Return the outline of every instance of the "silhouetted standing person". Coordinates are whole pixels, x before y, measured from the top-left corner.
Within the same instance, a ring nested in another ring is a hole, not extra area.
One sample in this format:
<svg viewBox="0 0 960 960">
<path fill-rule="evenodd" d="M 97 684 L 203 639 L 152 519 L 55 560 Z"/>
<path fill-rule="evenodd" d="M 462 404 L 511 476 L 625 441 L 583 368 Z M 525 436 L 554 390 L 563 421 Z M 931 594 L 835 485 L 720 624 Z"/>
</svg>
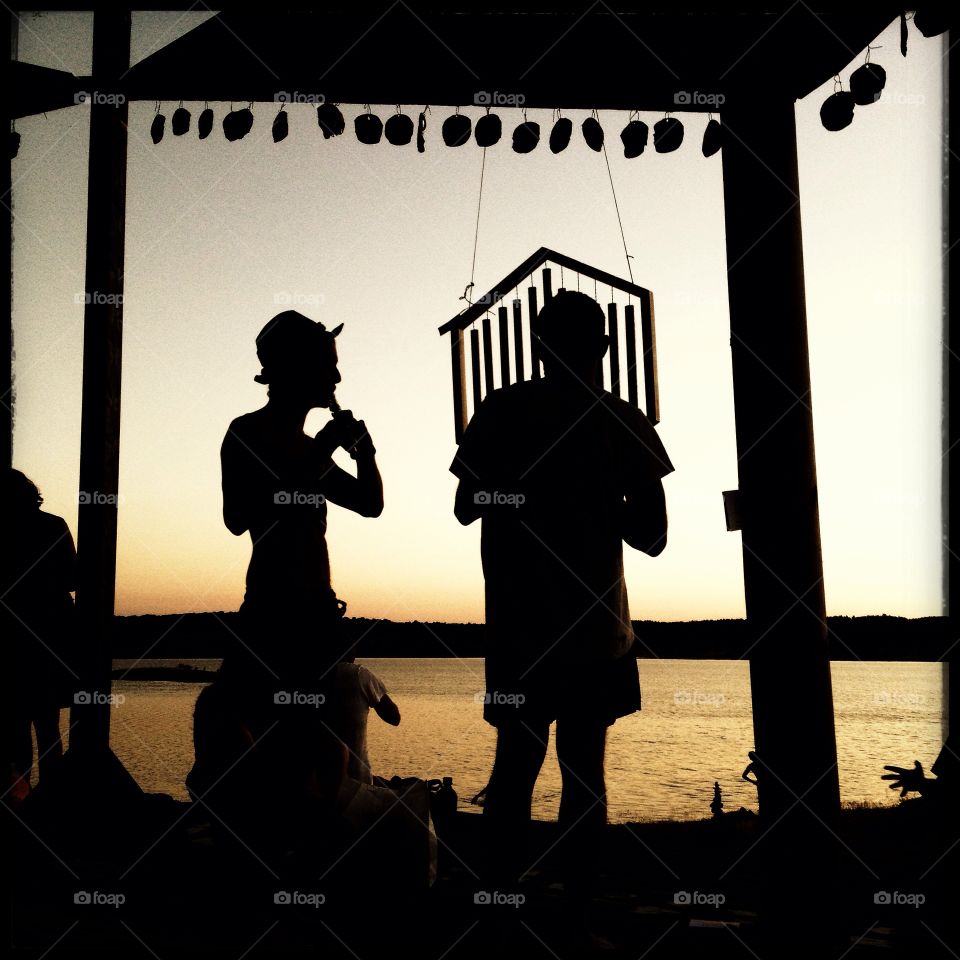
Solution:
<svg viewBox="0 0 960 960">
<path fill-rule="evenodd" d="M 33 763 L 31 728 L 36 730 L 39 774 L 42 779 L 54 771 L 63 753 L 59 726 L 60 704 L 67 699 L 75 674 L 69 665 L 75 640 L 71 591 L 76 589 L 76 553 L 73 538 L 63 518 L 40 510 L 43 499 L 35 485 L 21 471 L 10 469 L 6 474 L 3 508 L 7 520 L 0 591 L 0 614 L 11 672 L 12 712 L 8 752 L 14 780 L 14 796 L 25 794 Z"/>
<path fill-rule="evenodd" d="M 327 501 L 372 518 L 383 512 L 383 492 L 373 444 L 364 424 L 347 411 L 338 412 L 313 439 L 302 431 L 309 410 L 334 404 L 334 389 L 340 378 L 335 340 L 343 324 L 331 331 L 293 310 L 275 316 L 257 336 L 257 352 L 263 368 L 256 381 L 270 385 L 266 406 L 233 420 L 221 447 L 224 523 L 234 535 L 250 534 L 253 545 L 242 608 L 243 637 L 224 665 L 225 676 L 235 671 L 277 682 L 310 684 L 325 674 L 346 652 L 335 638 L 343 606 L 332 590 L 326 536 Z M 355 477 L 335 464 L 331 456 L 339 446 L 349 450 L 358 467 Z"/>
<path fill-rule="evenodd" d="M 643 413 L 600 387 L 600 362 L 608 346 L 603 309 L 587 295 L 560 291 L 541 311 L 536 323 L 545 378 L 517 383 L 489 394 L 469 423 L 450 470 L 460 479 L 454 512 L 463 525 L 481 517 L 487 629 L 485 719 L 498 729 L 496 756 L 483 812 L 493 826 L 491 883 L 511 883 L 523 867 L 523 842 L 533 789 L 545 755 L 550 723 L 557 720 L 556 742 L 562 777 L 560 822 L 567 846 L 567 891 L 583 906 L 591 877 L 591 851 L 606 820 L 604 761 L 606 727 L 641 707 L 640 688 L 622 562 L 622 541 L 654 557 L 664 549 L 668 530 L 661 478 L 674 469 L 651 423 Z"/>
</svg>

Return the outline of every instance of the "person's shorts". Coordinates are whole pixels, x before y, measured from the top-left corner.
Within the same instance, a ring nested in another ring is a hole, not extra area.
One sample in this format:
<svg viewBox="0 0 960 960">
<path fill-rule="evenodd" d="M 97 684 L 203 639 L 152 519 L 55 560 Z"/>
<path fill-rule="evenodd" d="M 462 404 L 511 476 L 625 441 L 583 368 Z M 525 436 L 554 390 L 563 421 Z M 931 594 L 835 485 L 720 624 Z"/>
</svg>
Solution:
<svg viewBox="0 0 960 960">
<path fill-rule="evenodd" d="M 486 686 L 483 711 L 484 720 L 494 726 L 517 721 L 525 722 L 531 726 L 547 724 L 564 717 L 610 725 L 620 718 L 641 709 L 641 694 L 637 659 L 631 652 L 616 659 L 575 663 L 552 662 L 546 659 L 525 670 L 512 663 L 498 663 L 496 658 L 488 657 L 485 662 Z"/>
</svg>

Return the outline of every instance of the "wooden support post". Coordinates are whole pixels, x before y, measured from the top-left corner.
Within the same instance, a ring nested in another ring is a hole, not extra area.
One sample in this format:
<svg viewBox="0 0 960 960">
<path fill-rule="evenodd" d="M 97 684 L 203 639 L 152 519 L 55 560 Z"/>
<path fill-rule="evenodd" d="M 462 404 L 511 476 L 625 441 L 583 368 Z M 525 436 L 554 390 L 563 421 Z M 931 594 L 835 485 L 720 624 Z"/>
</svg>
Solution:
<svg viewBox="0 0 960 960">
<path fill-rule="evenodd" d="M 79 638 L 90 654 L 80 670 L 81 690 L 89 696 L 71 708 L 70 751 L 108 750 L 110 725 L 111 649 L 115 591 L 123 307 L 128 104 L 107 96 L 92 100 L 90 112 L 84 327 L 78 529 L 78 578 L 76 596 Z M 96 92 L 108 94 L 129 67 L 131 12 L 104 7 L 94 12 L 92 73 Z"/>
<path fill-rule="evenodd" d="M 520 298 L 515 298 L 512 303 L 513 313 L 515 356 L 515 382 L 521 382 L 524 378 L 524 353 L 523 338 L 522 315 L 522 304 Z"/>
<path fill-rule="evenodd" d="M 543 297 L 544 304 L 548 303 L 552 298 L 552 275 L 550 267 L 545 267 L 542 271 Z"/>
<path fill-rule="evenodd" d="M 491 323 L 491 319 L 488 313 L 483 317 L 482 324 L 483 353 L 484 365 L 484 395 L 487 395 L 495 389 Z"/>
<path fill-rule="evenodd" d="M 534 327 L 538 312 L 538 306 L 537 289 L 535 285 L 531 285 L 528 289 L 528 322 L 530 334 L 530 338 L 532 373 L 532 378 L 537 381 L 541 376 L 540 363 L 540 353 L 536 336 L 534 332 Z"/>
<path fill-rule="evenodd" d="M 509 360 L 510 352 L 509 341 L 508 312 L 506 306 L 500 305 L 498 309 L 498 332 L 500 359 L 501 387 L 505 387 L 510 384 L 510 365 Z"/>
<path fill-rule="evenodd" d="M 624 314 L 625 339 L 627 359 L 627 374 L 628 402 L 637 407 L 639 407 L 637 368 L 636 326 L 635 321 L 635 307 L 631 304 L 626 304 Z"/>
<path fill-rule="evenodd" d="M 620 397 L 620 372 L 619 339 L 617 308 L 616 302 L 609 302 L 607 310 L 609 345 L 610 385 L 610 392 L 616 396 Z"/>
<path fill-rule="evenodd" d="M 451 356 L 453 403 L 455 426 L 455 442 L 460 443 L 467 424 L 467 400 L 465 375 L 464 352 L 463 329 L 454 328 L 450 330 L 451 346 Z"/>
<path fill-rule="evenodd" d="M 761 765 L 758 773 L 761 826 L 768 831 L 755 850 L 766 861 L 767 914 L 796 930 L 824 925 L 832 900 L 828 884 L 834 873 L 834 825 L 839 812 L 837 761 L 821 553 L 807 333 L 794 104 L 788 99 L 759 103 L 752 96 L 723 108 L 724 135 L 722 154 L 732 361 L 742 529 L 744 584 L 747 616 L 755 746 Z M 817 909 L 804 911 L 803 923 L 792 922 L 813 890 L 817 891 Z M 800 931 L 816 938 L 824 930 Z"/>
</svg>

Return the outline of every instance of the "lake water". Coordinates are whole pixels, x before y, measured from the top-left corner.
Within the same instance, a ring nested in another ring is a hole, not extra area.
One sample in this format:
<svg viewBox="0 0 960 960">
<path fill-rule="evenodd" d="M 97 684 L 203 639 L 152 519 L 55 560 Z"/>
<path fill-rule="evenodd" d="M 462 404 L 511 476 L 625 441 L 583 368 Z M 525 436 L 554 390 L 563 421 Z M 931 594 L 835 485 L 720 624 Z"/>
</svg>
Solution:
<svg viewBox="0 0 960 960">
<path fill-rule="evenodd" d="M 693 819 L 708 816 L 714 780 L 721 784 L 726 809 L 757 808 L 755 788 L 739 779 L 753 741 L 748 663 L 739 661 L 640 660 L 643 711 L 618 721 L 608 733 L 607 778 L 610 820 Z M 361 661 L 382 679 L 402 712 L 402 725 L 390 728 L 371 713 L 368 735 L 373 772 L 387 776 L 453 777 L 462 808 L 475 809 L 465 802 L 486 784 L 492 761 L 495 731 L 483 722 L 476 694 L 484 689 L 481 659 L 374 659 Z M 842 801 L 895 802 L 897 797 L 880 778 L 885 762 L 909 766 L 916 757 L 928 769 L 941 747 L 942 666 L 936 663 L 834 662 L 832 668 Z M 200 683 L 119 681 L 114 684 L 118 702 L 112 708 L 112 749 L 145 790 L 165 792 L 185 800 L 184 779 L 192 763 L 192 711 Z M 555 820 L 559 807 L 560 775 L 552 743 L 534 795 L 534 817 Z M 173 665 L 176 661 L 142 661 L 143 666 Z M 198 666 L 215 668 L 219 661 L 190 661 Z M 62 725 L 66 733 L 67 711 L 62 712 Z M 131 665 L 130 661 L 115 661 L 118 668 Z"/>
</svg>

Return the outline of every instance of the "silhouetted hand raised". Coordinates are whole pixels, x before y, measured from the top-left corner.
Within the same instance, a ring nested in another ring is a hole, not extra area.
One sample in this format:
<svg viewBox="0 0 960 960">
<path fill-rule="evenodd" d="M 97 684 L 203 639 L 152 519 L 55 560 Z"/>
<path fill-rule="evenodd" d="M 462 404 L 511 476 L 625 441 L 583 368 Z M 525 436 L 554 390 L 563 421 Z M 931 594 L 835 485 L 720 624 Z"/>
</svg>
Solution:
<svg viewBox="0 0 960 960">
<path fill-rule="evenodd" d="M 913 769 L 899 767 L 891 765 L 885 765 L 883 769 L 892 772 L 881 776 L 881 780 L 891 780 L 890 789 L 900 789 L 902 798 L 909 792 L 914 791 L 922 793 L 925 785 L 928 781 L 924 774 L 923 768 L 919 761 L 915 760 Z"/>
<path fill-rule="evenodd" d="M 315 441 L 327 455 L 341 447 L 349 452 L 352 457 L 365 454 L 369 455 L 376 452 L 364 421 L 355 419 L 350 410 L 339 410 L 333 417 L 316 435 Z"/>
</svg>

